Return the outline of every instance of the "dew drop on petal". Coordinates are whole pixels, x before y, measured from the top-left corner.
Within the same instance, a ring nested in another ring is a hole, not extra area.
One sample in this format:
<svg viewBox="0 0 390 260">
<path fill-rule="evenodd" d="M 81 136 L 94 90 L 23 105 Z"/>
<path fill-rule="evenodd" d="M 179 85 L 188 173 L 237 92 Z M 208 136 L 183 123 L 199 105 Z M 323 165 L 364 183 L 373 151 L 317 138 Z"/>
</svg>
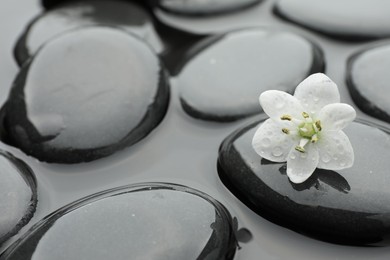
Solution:
<svg viewBox="0 0 390 260">
<path fill-rule="evenodd" d="M 295 160 L 296 159 L 296 155 L 295 154 L 291 154 L 290 157 L 291 160 Z"/>
<path fill-rule="evenodd" d="M 337 155 L 334 155 L 333 158 L 333 160 L 337 161 L 339 159 Z"/>
<path fill-rule="evenodd" d="M 321 159 L 324 163 L 326 163 L 330 162 L 331 159 L 329 155 L 328 154 L 324 154 Z"/>
<path fill-rule="evenodd" d="M 339 144 L 338 143 L 337 147 L 340 154 L 344 154 L 345 150 L 343 145 Z"/>
<path fill-rule="evenodd" d="M 277 146 L 278 147 L 276 147 L 272 150 L 272 154 L 277 157 L 281 156 L 283 155 L 283 151 L 282 148 Z"/>
<path fill-rule="evenodd" d="M 261 145 L 264 147 L 269 147 L 271 145 L 271 141 L 270 138 L 265 137 L 265 139 L 264 137 L 261 141 Z"/>
<path fill-rule="evenodd" d="M 342 161 L 338 164 L 342 167 L 345 167 L 346 163 L 345 161 Z"/>
</svg>

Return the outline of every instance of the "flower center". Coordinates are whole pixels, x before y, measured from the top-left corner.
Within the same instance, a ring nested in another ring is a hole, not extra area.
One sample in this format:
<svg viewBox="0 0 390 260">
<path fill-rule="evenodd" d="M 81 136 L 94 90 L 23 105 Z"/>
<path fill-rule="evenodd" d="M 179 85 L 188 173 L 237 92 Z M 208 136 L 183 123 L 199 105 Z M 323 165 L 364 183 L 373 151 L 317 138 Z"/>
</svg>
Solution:
<svg viewBox="0 0 390 260">
<path fill-rule="evenodd" d="M 299 135 L 303 138 L 312 139 L 312 137 L 316 134 L 317 134 L 314 123 L 306 123 L 306 122 L 299 125 L 298 129 Z"/>
<path fill-rule="evenodd" d="M 304 146 L 310 142 L 315 144 L 318 140 L 320 132 L 322 128 L 320 120 L 314 121 L 313 120 L 308 113 L 304 112 L 302 114 L 304 120 L 298 120 L 292 119 L 292 117 L 288 115 L 281 116 L 281 120 L 295 121 L 298 123 L 298 127 L 297 132 L 298 134 L 301 138 L 299 145 L 298 144 L 294 149 L 304 154 L 305 150 Z M 286 134 L 290 134 L 292 132 L 288 129 L 283 127 L 282 132 Z"/>
</svg>

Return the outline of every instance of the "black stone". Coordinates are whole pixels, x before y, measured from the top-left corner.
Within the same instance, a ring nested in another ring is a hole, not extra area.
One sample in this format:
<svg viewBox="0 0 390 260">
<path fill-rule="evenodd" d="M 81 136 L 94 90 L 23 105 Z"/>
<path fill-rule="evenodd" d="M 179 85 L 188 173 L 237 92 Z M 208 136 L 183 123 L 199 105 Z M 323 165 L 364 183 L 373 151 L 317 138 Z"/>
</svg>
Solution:
<svg viewBox="0 0 390 260">
<path fill-rule="evenodd" d="M 169 12 L 180 15 L 193 16 L 199 16 L 212 15 L 231 12 L 238 11 L 243 9 L 248 8 L 262 2 L 262 0 L 190 0 L 192 1 L 184 0 L 155 0 L 157 6 L 166 11 Z"/>
<path fill-rule="evenodd" d="M 67 31 L 85 26 L 98 25 L 102 25 L 117 26 L 127 31 L 135 34 L 150 44 L 157 52 L 161 52 L 163 49 L 162 43 L 154 29 L 151 16 L 140 6 L 130 2 L 103 0 L 72 2 L 61 5 L 36 17 L 26 28 L 19 40 L 15 48 L 14 53 L 17 61 L 20 65 L 27 61 L 45 42 Z"/>
<path fill-rule="evenodd" d="M 388 25 L 390 22 L 390 2 L 379 0 L 368 1 L 364 0 L 345 0 L 341 1 L 337 0 L 323 1 L 301 0 L 280 0 L 275 4 L 274 12 L 282 18 L 305 27 L 329 36 L 346 40 L 368 40 L 390 36 L 390 28 Z"/>
<path fill-rule="evenodd" d="M 22 227 L 28 223 L 35 213 L 37 202 L 37 190 L 35 177 L 32 171 L 25 163 L 8 153 L 0 150 L 0 210 L 1 214 L 0 221 L 0 245 L 9 238 L 17 233 Z"/>
<path fill-rule="evenodd" d="M 9 248 L 0 258 L 2 260 L 18 260 L 38 259 L 42 260 L 89 259 L 99 260 L 114 259 L 204 259 L 208 260 L 225 259 L 233 259 L 237 245 L 232 227 L 233 222 L 229 213 L 223 205 L 206 194 L 190 188 L 178 185 L 157 183 L 145 183 L 118 188 L 93 195 L 71 204 L 55 212 L 37 224 L 18 241 Z"/>
<path fill-rule="evenodd" d="M 220 178 L 223 182 L 238 198 L 259 215 L 275 223 L 315 238 L 335 243 L 354 245 L 388 245 L 388 239 L 390 232 L 390 193 L 389 189 L 390 177 L 389 173 L 390 165 L 390 129 L 379 128 L 369 123 L 360 121 L 353 123 L 345 129 L 354 149 L 355 161 L 353 167 L 336 172 L 317 169 L 307 181 L 301 184 L 294 184 L 290 182 L 286 174 L 286 164 L 270 162 L 258 156 L 251 146 L 253 136 L 258 126 L 258 122 L 240 129 L 225 139 L 220 148 L 218 164 Z"/>
<path fill-rule="evenodd" d="M 95 1 L 101 1 L 99 0 L 41 0 L 41 5 L 46 9 L 52 9 L 58 7 L 58 6 L 63 4 L 70 3 L 74 2 L 74 3 L 78 2 Z M 150 7 L 149 4 L 149 2 L 144 0 L 110 0 L 110 2 L 131 2 L 136 3 L 145 7 Z"/>
<path fill-rule="evenodd" d="M 390 97 L 384 93 L 389 93 L 390 87 L 387 82 L 390 82 L 390 76 L 388 69 L 390 66 L 390 44 L 387 42 L 370 48 L 359 52 L 355 54 L 348 60 L 347 79 L 347 83 L 351 96 L 358 107 L 363 111 L 372 116 L 390 123 Z"/>
<path fill-rule="evenodd" d="M 64 34 L 48 43 L 22 69 L 15 81 L 8 99 L 3 109 L 3 121 L 4 141 L 43 161 L 62 163 L 75 163 L 89 161 L 104 157 L 133 144 L 143 138 L 157 126 L 165 115 L 169 100 L 169 89 L 165 72 L 158 57 L 143 41 L 121 30 L 107 27 L 87 27 Z"/>
<path fill-rule="evenodd" d="M 185 59 L 186 63 L 179 74 L 177 83 L 180 91 L 180 97 L 183 108 L 191 116 L 205 120 L 224 121 L 231 121 L 243 118 L 260 112 L 261 110 L 258 99 L 259 95 L 265 90 L 276 89 L 292 93 L 297 85 L 310 74 L 324 71 L 324 64 L 322 52 L 316 45 L 298 35 L 285 32 L 260 29 L 246 29 L 206 39 L 192 48 Z"/>
</svg>

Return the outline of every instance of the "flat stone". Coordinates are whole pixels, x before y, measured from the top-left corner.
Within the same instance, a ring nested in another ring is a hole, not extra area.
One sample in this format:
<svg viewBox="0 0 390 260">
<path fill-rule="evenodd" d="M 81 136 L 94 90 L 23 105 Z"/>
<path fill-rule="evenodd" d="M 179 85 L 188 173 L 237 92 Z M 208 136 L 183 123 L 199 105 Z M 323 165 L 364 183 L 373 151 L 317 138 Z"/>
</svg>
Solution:
<svg viewBox="0 0 390 260">
<path fill-rule="evenodd" d="M 0 150 L 0 212 L 2 213 L 0 216 L 0 245 L 9 238 L 17 233 L 22 227 L 28 223 L 35 213 L 37 202 L 37 196 L 35 176 L 29 167 L 25 163 L 6 152 Z"/>
<path fill-rule="evenodd" d="M 158 57 L 143 41 L 121 30 L 108 27 L 87 27 L 64 34 L 48 43 L 22 68 L 15 81 L 7 102 L 2 110 L 4 119 L 2 127 L 5 134 L 4 141 L 43 161 L 61 163 L 75 163 L 89 161 L 104 157 L 133 144 L 146 136 L 158 125 L 165 115 L 169 100 L 169 89 L 165 72 Z"/>
<path fill-rule="evenodd" d="M 25 236 L 10 247 L 0 258 L 2 260 L 28 260 L 32 259 L 47 260 L 57 260 L 80 259 L 86 260 L 127 259 L 204 259 L 208 260 L 221 259 L 233 259 L 236 248 L 231 216 L 222 204 L 205 194 L 187 187 L 169 184 L 145 183 L 118 188 L 93 195 L 64 207 L 43 220 L 27 232 Z"/>
<path fill-rule="evenodd" d="M 358 107 L 363 111 L 370 115 L 390 123 L 390 97 L 385 93 L 389 93 L 390 89 L 388 82 L 390 82 L 390 76 L 388 69 L 390 66 L 390 44 L 387 42 L 386 44 L 376 45 L 376 46 L 354 54 L 348 61 L 347 80 L 347 84 L 353 99 Z"/>
<path fill-rule="evenodd" d="M 33 55 L 43 44 L 67 31 L 85 26 L 96 25 L 103 25 L 116 26 L 135 34 L 150 44 L 156 52 L 160 52 L 164 49 L 162 43 L 154 28 L 151 16 L 140 6 L 130 2 L 106 0 L 88 0 L 90 1 L 72 2 L 63 4 L 49 11 L 42 13 L 29 24 L 19 39 L 14 51 L 17 62 L 21 65 Z"/>
<path fill-rule="evenodd" d="M 378 128 L 373 124 L 359 121 L 353 123 L 345 129 L 354 149 L 355 157 L 354 165 L 350 168 L 338 171 L 318 170 L 305 182 L 301 184 L 294 184 L 290 182 L 286 174 L 286 163 L 274 163 L 261 158 L 253 149 L 251 144 L 253 136 L 259 123 L 252 124 L 237 131 L 225 139 L 221 146 L 218 163 L 219 167 L 219 175 L 224 184 L 245 204 L 261 216 L 275 223 L 311 237 L 335 243 L 355 245 L 389 245 L 388 240 L 390 232 L 390 192 L 388 186 L 390 179 L 388 172 L 390 168 L 390 129 Z"/>
<path fill-rule="evenodd" d="M 390 28 L 388 25 L 390 22 L 390 1 L 374 0 L 369 1 L 363 0 L 345 0 L 341 1 L 337 0 L 320 1 L 304 0 L 281 0 L 276 3 L 274 10 L 276 14 L 285 19 L 326 35 L 347 40 L 365 40 L 386 37 L 390 36 Z"/>
<path fill-rule="evenodd" d="M 261 0 L 190 0 L 192 1 L 184 0 L 157 0 L 157 6 L 166 11 L 181 15 L 187 15 L 191 16 L 202 15 L 213 15 L 222 13 L 226 13 L 240 10 L 246 8 L 250 7 L 263 1 Z"/>
<path fill-rule="evenodd" d="M 207 39 L 193 47 L 187 54 L 186 62 L 178 77 L 178 84 L 182 106 L 187 113 L 195 118 L 218 121 L 230 121 L 239 119 L 261 112 L 258 97 L 264 90 L 276 89 L 292 93 L 297 85 L 310 74 L 323 71 L 324 65 L 322 51 L 314 44 L 298 35 L 286 32 L 261 29 L 246 29 Z"/>
</svg>

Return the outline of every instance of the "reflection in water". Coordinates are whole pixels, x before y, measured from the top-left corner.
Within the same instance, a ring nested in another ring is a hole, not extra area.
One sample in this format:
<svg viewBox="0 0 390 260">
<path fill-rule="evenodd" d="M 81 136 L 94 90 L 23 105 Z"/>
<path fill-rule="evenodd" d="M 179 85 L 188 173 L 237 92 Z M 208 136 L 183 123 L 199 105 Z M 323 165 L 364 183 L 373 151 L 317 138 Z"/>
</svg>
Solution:
<svg viewBox="0 0 390 260">
<path fill-rule="evenodd" d="M 308 190 L 313 187 L 318 190 L 322 189 L 321 188 L 321 182 L 326 184 L 340 192 L 347 193 L 351 190 L 351 188 L 347 180 L 335 171 L 320 169 L 317 168 L 309 179 L 303 183 L 297 184 L 290 182 L 293 188 L 298 191 Z M 281 174 L 286 175 L 287 168 L 284 164 L 279 170 Z"/>
</svg>

